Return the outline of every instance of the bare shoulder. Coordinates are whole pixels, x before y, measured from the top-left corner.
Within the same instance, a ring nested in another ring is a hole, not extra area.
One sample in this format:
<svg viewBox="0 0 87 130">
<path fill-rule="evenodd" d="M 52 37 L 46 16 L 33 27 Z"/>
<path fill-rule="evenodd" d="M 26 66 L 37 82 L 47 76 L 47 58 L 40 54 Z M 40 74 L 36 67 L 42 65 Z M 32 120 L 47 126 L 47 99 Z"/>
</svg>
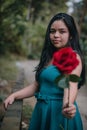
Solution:
<svg viewBox="0 0 87 130">
<path fill-rule="evenodd" d="M 77 58 L 82 65 L 82 63 L 81 58 L 79 54 L 76 53 L 77 57 Z"/>
<path fill-rule="evenodd" d="M 79 54 L 75 54 L 77 55 L 77 58 L 79 62 L 78 66 L 72 71 L 73 74 L 77 74 L 79 77 L 81 75 L 82 69 L 82 62 L 81 58 Z"/>
</svg>

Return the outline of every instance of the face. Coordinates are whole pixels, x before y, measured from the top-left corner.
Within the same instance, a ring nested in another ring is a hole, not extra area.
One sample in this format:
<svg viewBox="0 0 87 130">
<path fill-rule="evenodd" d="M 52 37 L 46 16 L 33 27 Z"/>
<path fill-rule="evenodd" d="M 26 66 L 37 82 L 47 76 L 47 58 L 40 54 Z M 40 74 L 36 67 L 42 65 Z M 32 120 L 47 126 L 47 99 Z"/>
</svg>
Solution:
<svg viewBox="0 0 87 130">
<path fill-rule="evenodd" d="M 60 48 L 66 46 L 68 41 L 70 37 L 69 31 L 67 27 L 63 21 L 61 20 L 56 20 L 56 22 L 55 20 L 51 26 L 50 31 L 50 39 L 52 43 L 55 47 L 59 49 Z"/>
</svg>

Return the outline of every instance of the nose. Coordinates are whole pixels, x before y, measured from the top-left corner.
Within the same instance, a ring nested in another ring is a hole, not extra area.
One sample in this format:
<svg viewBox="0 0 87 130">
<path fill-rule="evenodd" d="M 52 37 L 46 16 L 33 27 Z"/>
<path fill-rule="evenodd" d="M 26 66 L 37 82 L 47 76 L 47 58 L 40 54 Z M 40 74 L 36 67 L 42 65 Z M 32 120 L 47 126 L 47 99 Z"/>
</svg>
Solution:
<svg viewBox="0 0 87 130">
<path fill-rule="evenodd" d="M 59 35 L 61 34 L 57 31 L 56 31 L 54 36 L 57 37 L 61 36 Z"/>
</svg>

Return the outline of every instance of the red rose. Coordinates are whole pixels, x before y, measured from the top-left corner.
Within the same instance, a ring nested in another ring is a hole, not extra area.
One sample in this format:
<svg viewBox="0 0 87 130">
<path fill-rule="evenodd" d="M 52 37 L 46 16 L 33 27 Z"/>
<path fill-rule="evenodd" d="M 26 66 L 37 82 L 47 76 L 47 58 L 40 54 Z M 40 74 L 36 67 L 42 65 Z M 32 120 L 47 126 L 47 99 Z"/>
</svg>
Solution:
<svg viewBox="0 0 87 130">
<path fill-rule="evenodd" d="M 58 51 L 54 53 L 53 58 L 53 66 L 54 64 L 57 68 L 58 67 L 59 70 L 65 74 L 68 74 L 72 72 L 72 70 L 74 70 L 77 66 L 79 63 L 78 58 L 77 60 L 77 55 L 76 54 L 71 47 L 67 47 L 63 48 Z"/>
</svg>

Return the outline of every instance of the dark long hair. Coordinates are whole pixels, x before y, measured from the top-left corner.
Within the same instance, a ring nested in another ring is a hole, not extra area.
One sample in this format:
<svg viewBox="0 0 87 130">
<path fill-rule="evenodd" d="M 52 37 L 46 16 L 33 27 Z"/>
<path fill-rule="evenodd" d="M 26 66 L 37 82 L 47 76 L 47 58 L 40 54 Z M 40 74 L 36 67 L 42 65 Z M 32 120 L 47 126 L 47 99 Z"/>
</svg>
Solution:
<svg viewBox="0 0 87 130">
<path fill-rule="evenodd" d="M 53 22 L 57 20 L 63 20 L 65 24 L 68 28 L 70 35 L 72 38 L 68 41 L 67 45 L 68 44 L 69 47 L 70 45 L 73 49 L 74 50 L 79 54 L 82 60 L 83 67 L 81 75 L 81 79 L 82 79 L 79 84 L 79 89 L 81 85 L 83 85 L 85 77 L 85 69 L 83 59 L 82 53 L 79 42 L 79 37 L 78 33 L 73 17 L 65 13 L 59 13 L 57 14 L 51 19 L 47 28 L 46 34 L 45 37 L 44 45 L 42 51 L 40 61 L 37 67 L 36 68 L 36 73 L 35 77 L 36 75 L 36 80 L 38 80 L 39 75 L 44 66 L 46 66 L 52 58 L 53 54 L 56 50 L 58 48 L 55 48 L 51 42 L 50 37 L 50 29 Z"/>
</svg>

